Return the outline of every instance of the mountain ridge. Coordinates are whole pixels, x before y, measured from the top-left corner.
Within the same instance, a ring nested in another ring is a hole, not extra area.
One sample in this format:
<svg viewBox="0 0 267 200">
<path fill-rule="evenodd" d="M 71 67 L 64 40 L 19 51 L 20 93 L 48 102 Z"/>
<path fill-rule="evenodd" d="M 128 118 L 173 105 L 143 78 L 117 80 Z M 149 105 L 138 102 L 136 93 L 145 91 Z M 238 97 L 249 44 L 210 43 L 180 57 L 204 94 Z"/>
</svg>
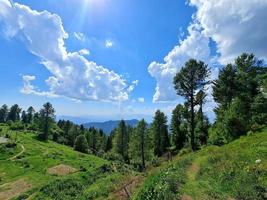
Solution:
<svg viewBox="0 0 267 200">
<path fill-rule="evenodd" d="M 120 121 L 121 120 L 107 120 L 109 121 L 101 122 L 91 122 L 83 123 L 82 125 L 86 128 L 87 128 L 93 127 L 97 129 L 101 129 L 105 132 L 104 133 L 108 134 L 117 127 Z M 132 120 L 124 120 L 127 126 L 128 125 L 132 127 L 135 127 L 139 121 L 140 120 L 134 119 L 130 119 Z"/>
</svg>

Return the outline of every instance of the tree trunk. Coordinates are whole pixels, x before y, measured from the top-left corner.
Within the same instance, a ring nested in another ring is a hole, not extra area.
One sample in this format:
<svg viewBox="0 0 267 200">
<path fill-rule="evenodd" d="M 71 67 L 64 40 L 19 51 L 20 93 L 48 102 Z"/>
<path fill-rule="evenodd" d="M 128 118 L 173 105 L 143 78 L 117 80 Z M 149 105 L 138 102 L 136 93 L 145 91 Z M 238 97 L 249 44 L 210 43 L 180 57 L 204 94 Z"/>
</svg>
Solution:
<svg viewBox="0 0 267 200">
<path fill-rule="evenodd" d="M 145 163 L 144 148 L 144 133 L 142 133 L 141 138 L 141 149 L 142 163 L 142 170 L 145 170 Z"/>
</svg>

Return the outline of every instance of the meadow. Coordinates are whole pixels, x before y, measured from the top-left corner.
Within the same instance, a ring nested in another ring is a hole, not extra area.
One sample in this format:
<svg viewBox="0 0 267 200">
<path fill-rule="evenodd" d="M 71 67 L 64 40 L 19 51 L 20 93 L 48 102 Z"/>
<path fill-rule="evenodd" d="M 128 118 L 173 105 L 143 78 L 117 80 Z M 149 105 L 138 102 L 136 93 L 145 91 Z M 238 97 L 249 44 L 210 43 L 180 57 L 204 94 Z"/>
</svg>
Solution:
<svg viewBox="0 0 267 200">
<path fill-rule="evenodd" d="M 3 200 L 15 198 L 16 199 L 86 199 L 107 198 L 108 194 L 118 186 L 123 179 L 123 172 L 119 172 L 119 168 L 114 171 L 110 162 L 101 158 L 91 155 L 78 152 L 69 147 L 50 141 L 39 141 L 34 133 L 10 131 L 7 126 L 1 126 L 1 135 L 3 136 L 9 133 L 11 142 L 16 139 L 17 146 L 13 148 L 7 148 L 1 145 L 0 168 L 0 199 Z"/>
</svg>

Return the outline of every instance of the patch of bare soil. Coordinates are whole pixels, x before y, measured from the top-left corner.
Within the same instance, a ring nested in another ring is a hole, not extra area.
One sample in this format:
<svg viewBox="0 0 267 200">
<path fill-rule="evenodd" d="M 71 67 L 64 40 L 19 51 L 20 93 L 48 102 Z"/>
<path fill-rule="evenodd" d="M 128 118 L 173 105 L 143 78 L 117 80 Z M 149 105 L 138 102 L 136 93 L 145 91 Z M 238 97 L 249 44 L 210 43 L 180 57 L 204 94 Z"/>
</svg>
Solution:
<svg viewBox="0 0 267 200">
<path fill-rule="evenodd" d="M 75 172 L 78 171 L 77 169 L 69 166 L 67 165 L 61 164 L 56 166 L 55 166 L 48 169 L 48 173 L 52 175 L 61 175 L 61 176 L 70 174 Z"/>
<path fill-rule="evenodd" d="M 22 179 L 21 179 L 14 182 L 5 184 L 1 186 L 0 187 L 0 200 L 9 200 L 15 197 L 16 197 L 30 189 L 32 186 L 31 184 Z"/>
</svg>

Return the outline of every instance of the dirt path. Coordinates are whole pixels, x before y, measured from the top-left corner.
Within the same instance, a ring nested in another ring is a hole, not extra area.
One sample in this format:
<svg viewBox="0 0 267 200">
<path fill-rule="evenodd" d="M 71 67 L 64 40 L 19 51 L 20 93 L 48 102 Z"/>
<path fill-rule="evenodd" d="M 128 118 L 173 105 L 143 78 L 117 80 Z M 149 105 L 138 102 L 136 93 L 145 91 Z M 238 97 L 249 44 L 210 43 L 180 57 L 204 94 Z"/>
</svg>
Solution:
<svg viewBox="0 0 267 200">
<path fill-rule="evenodd" d="M 141 175 L 134 177 L 132 180 L 125 183 L 115 191 L 114 192 L 110 194 L 108 199 L 125 200 L 131 199 L 130 198 L 134 192 L 143 182 L 144 177 Z"/>
<path fill-rule="evenodd" d="M 7 159 L 7 160 L 11 160 L 11 161 L 15 159 L 19 156 L 23 154 L 25 151 L 25 147 L 22 145 L 21 144 L 22 151 L 16 155 L 12 157 Z"/>
<path fill-rule="evenodd" d="M 200 169 L 200 167 L 197 161 L 198 160 L 194 161 L 190 167 L 188 168 L 187 173 L 188 181 L 192 182 L 195 181 L 196 177 L 196 176 L 198 173 Z"/>
<path fill-rule="evenodd" d="M 206 158 L 202 157 L 197 157 L 197 158 L 193 160 L 191 165 L 188 167 L 186 172 L 187 176 L 186 182 L 184 186 L 185 189 L 186 187 L 186 191 L 190 191 L 187 193 L 194 191 L 195 188 L 198 188 L 198 181 L 197 183 L 196 178 L 201 168 L 200 167 L 200 163 Z M 185 192 L 181 197 L 182 200 L 192 200 L 193 198 Z"/>
</svg>

